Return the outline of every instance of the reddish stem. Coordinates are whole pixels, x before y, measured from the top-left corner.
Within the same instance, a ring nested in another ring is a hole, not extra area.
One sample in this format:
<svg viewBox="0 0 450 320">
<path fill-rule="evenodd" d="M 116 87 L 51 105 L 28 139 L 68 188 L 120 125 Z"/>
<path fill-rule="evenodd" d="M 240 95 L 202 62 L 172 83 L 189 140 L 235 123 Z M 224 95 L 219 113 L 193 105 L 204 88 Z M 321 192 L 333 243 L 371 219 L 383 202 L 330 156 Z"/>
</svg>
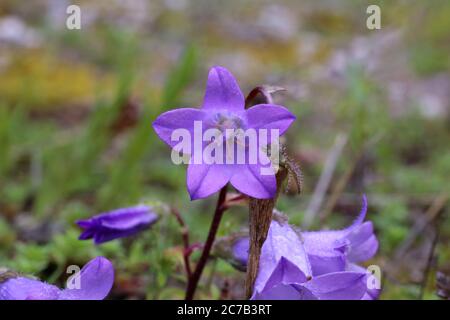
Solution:
<svg viewBox="0 0 450 320">
<path fill-rule="evenodd" d="M 221 190 L 218 199 L 214 215 L 209 231 L 208 236 L 206 241 L 199 261 L 196 267 L 194 272 L 190 278 L 187 285 L 185 300 L 193 300 L 201 275 L 208 260 L 212 246 L 214 242 L 223 214 L 226 209 L 227 208 L 223 205 L 226 199 L 227 189 L 227 184 Z"/>
<path fill-rule="evenodd" d="M 192 252 L 192 249 L 190 245 L 189 238 L 189 230 L 182 217 L 180 213 L 176 208 L 172 207 L 171 210 L 172 213 L 181 227 L 181 231 L 183 240 L 183 257 L 186 273 L 189 281 L 190 278 L 192 274 L 189 258 Z"/>
</svg>

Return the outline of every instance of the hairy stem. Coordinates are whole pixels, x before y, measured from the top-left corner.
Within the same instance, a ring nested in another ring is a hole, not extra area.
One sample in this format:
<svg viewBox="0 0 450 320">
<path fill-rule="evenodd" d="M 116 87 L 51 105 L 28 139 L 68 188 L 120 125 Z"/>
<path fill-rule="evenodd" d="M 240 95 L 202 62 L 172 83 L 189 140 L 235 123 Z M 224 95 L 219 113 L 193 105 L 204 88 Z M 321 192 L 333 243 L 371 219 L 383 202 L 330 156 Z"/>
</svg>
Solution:
<svg viewBox="0 0 450 320">
<path fill-rule="evenodd" d="M 250 243 L 245 286 L 245 292 L 247 300 L 251 297 L 258 270 L 262 246 L 267 236 L 271 221 L 273 211 L 279 192 L 281 184 L 287 175 L 287 170 L 281 166 L 276 176 L 277 180 L 277 192 L 273 199 L 260 199 L 250 198 L 249 205 L 249 239 Z M 256 104 L 261 103 L 273 104 L 272 94 L 286 89 L 264 85 L 255 88 L 247 95 L 245 102 L 245 108 L 247 109 Z"/>
<path fill-rule="evenodd" d="M 249 236 L 250 240 L 249 254 L 247 266 L 246 281 L 245 290 L 247 299 L 249 299 L 252 295 L 254 283 L 257 275 L 262 247 L 267 237 L 272 217 L 272 213 L 276 203 L 282 183 L 287 175 L 287 170 L 281 166 L 276 176 L 277 182 L 277 192 L 273 199 L 259 199 L 251 198 L 249 206 Z"/>
<path fill-rule="evenodd" d="M 187 285 L 185 300 L 193 300 L 200 278 L 210 255 L 210 252 L 214 242 L 223 214 L 226 209 L 224 205 L 226 197 L 227 191 L 227 185 L 221 189 L 218 199 L 213 219 L 210 228 L 207 239 L 204 246 L 200 259 L 193 273 L 188 281 L 188 287 Z"/>
</svg>

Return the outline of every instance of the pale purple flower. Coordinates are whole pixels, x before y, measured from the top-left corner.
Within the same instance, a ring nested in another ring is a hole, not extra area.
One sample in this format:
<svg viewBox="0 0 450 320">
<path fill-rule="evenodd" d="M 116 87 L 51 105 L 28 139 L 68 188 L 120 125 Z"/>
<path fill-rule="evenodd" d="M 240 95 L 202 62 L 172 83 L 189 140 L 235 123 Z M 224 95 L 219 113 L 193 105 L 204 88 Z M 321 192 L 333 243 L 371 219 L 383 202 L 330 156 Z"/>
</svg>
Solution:
<svg viewBox="0 0 450 320">
<path fill-rule="evenodd" d="M 311 262 L 313 275 L 319 275 L 330 272 L 344 270 L 349 263 L 359 263 L 368 260 L 374 256 L 378 249 L 378 241 L 373 231 L 373 225 L 371 221 L 364 222 L 367 210 L 367 199 L 363 195 L 363 204 L 360 213 L 351 226 L 342 230 L 302 232 L 305 249 Z"/>
<path fill-rule="evenodd" d="M 211 69 L 208 77 L 204 99 L 201 108 L 184 108 L 171 110 L 160 115 L 153 123 L 153 127 L 160 139 L 171 147 L 175 148 L 180 141 L 172 141 L 172 133 L 178 129 L 185 129 L 190 133 L 192 149 L 190 153 L 190 159 L 187 172 L 187 186 L 191 199 L 205 198 L 216 192 L 228 183 L 230 183 L 241 192 L 255 198 L 272 198 L 276 191 L 276 182 L 274 172 L 262 175 L 260 170 L 267 167 L 266 161 L 270 165 L 270 160 L 264 155 L 260 154 L 257 163 L 252 163 L 246 158 L 245 164 L 237 164 L 236 159 L 230 162 L 216 163 L 207 164 L 204 158 L 200 163 L 194 161 L 194 153 L 198 152 L 202 153 L 207 144 L 203 141 L 199 143 L 194 141 L 194 121 L 201 121 L 203 132 L 209 129 L 218 129 L 224 136 L 223 149 L 230 142 L 225 139 L 227 129 L 242 130 L 253 129 L 257 131 L 261 129 L 269 130 L 266 144 L 262 140 L 257 140 L 267 146 L 274 138 L 270 133 L 270 129 L 278 129 L 281 136 L 295 120 L 295 116 L 284 107 L 271 104 L 262 104 L 246 109 L 244 97 L 233 75 L 225 68 L 216 66 Z M 244 145 L 244 152 L 248 152 L 248 145 Z M 227 157 L 226 150 L 223 157 Z"/>
<path fill-rule="evenodd" d="M 272 221 L 266 241 L 263 245 L 258 277 L 255 286 L 254 298 L 269 299 L 288 299 L 294 297 L 301 299 L 377 299 L 381 289 L 371 289 L 367 286 L 369 281 L 378 281 L 370 273 L 355 263 L 370 259 L 377 252 L 378 242 L 373 232 L 373 226 L 370 221 L 364 222 L 367 209 L 367 202 L 364 196 L 363 201 L 363 207 L 358 217 L 352 225 L 346 229 L 335 231 L 299 232 L 286 223 Z M 232 247 L 233 259 L 244 265 L 249 247 L 248 237 L 236 239 Z"/>
<path fill-rule="evenodd" d="M 158 216 L 149 206 L 143 205 L 139 205 L 137 206 L 118 209 L 98 215 L 86 220 L 80 220 L 76 223 L 84 230 L 78 239 L 83 240 L 94 238 L 94 244 L 99 244 L 116 239 L 133 235 L 147 228 L 153 224 L 158 220 Z"/>
<path fill-rule="evenodd" d="M 252 299 L 259 300 L 358 300 L 362 299 L 367 291 L 365 277 L 365 273 L 344 271 L 345 272 L 335 272 L 326 274 L 316 277 L 309 278 L 301 271 L 299 267 L 283 256 L 282 256 L 267 281 L 263 283 L 262 289 L 255 291 Z"/>
<path fill-rule="evenodd" d="M 58 287 L 36 280 L 20 276 L 19 277 L 11 278 L 0 284 L 0 300 L 102 300 L 109 294 L 114 282 L 114 269 L 110 261 L 103 257 L 97 257 L 86 264 L 79 273 L 80 279 L 80 284 L 79 288 L 69 289 L 59 289 Z"/>
<path fill-rule="evenodd" d="M 347 271 L 333 272 L 313 277 L 311 264 L 298 233 L 286 223 L 281 223 L 273 221 L 269 230 L 268 236 L 263 246 L 260 262 L 258 275 L 255 282 L 253 299 L 277 299 L 304 300 L 317 299 L 326 300 L 330 299 L 335 300 L 361 300 L 367 291 L 366 278 L 366 273 Z"/>
</svg>

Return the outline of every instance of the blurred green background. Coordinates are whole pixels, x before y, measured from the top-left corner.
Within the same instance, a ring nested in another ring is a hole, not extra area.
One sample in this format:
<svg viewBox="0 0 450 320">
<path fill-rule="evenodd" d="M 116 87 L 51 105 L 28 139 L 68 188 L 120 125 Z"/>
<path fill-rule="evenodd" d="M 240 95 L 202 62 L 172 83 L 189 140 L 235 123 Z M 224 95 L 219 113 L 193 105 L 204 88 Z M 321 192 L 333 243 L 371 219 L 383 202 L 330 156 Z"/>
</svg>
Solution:
<svg viewBox="0 0 450 320">
<path fill-rule="evenodd" d="M 150 124 L 160 112 L 177 107 L 193 107 L 201 104 L 208 70 L 212 65 L 223 65 L 236 76 L 245 95 L 257 85 L 268 84 L 284 87 L 288 91 L 275 95 L 276 102 L 288 107 L 298 118 L 286 136 L 290 153 L 300 164 L 303 173 L 304 193 L 286 192 L 281 196 L 277 207 L 290 217 L 290 222 L 312 229 L 345 227 L 358 213 L 363 192 L 367 194 L 369 202 L 368 218 L 374 222 L 380 245 L 379 252 L 370 264 L 377 264 L 382 268 L 383 299 L 436 299 L 436 271 L 450 275 L 450 222 L 448 216 L 450 159 L 450 1 L 262 1 L 172 0 L 82 1 L 48 0 L 24 1 L 2 0 L 0 4 L 0 265 L 62 285 L 67 277 L 66 267 L 71 264 L 83 264 L 96 255 L 103 255 L 112 260 L 116 268 L 116 283 L 110 297 L 114 299 L 171 299 L 183 297 L 185 281 L 181 251 L 180 227 L 167 212 L 167 205 L 177 206 L 188 224 L 193 242 L 203 242 L 212 216 L 215 198 L 190 202 L 185 186 L 185 167 L 172 165 L 169 150 L 154 134 Z M 153 228 L 136 237 L 95 247 L 91 242 L 77 240 L 79 232 L 73 221 L 108 210 L 141 202 L 153 204 L 164 217 Z M 208 264 L 198 294 L 199 298 L 243 298 L 243 276 L 223 260 L 215 259 Z M 224 236 L 242 229 L 248 221 L 246 207 L 236 207 L 226 213 L 219 234 Z M 67 6 L 72 3 L 80 5 L 82 13 L 82 30 L 69 30 L 65 27 Z M 382 30 L 368 30 L 366 8 L 371 3 L 381 7 Z M 322 175 L 324 189 L 315 189 Z"/>
</svg>

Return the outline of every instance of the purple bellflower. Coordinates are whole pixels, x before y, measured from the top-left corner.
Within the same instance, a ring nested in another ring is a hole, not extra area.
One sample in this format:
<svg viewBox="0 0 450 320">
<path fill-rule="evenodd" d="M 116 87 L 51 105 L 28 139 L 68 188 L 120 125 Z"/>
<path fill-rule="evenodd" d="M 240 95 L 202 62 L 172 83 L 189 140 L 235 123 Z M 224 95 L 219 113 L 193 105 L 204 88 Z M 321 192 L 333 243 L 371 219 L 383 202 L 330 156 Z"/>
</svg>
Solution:
<svg viewBox="0 0 450 320">
<path fill-rule="evenodd" d="M 209 72 L 204 99 L 201 108 L 184 108 L 171 110 L 160 115 L 153 123 L 153 127 L 160 139 L 170 146 L 174 151 L 181 152 L 189 156 L 189 163 L 187 171 L 187 187 L 192 200 L 207 197 L 216 192 L 229 182 L 242 193 L 255 198 L 272 198 L 276 191 L 275 171 L 261 174 L 263 168 L 271 167 L 271 161 L 267 156 L 258 152 L 258 161 L 254 162 L 249 161 L 249 143 L 238 144 L 236 148 L 245 151 L 245 161 L 237 162 L 235 151 L 231 155 L 227 147 L 236 141 L 226 133 L 230 130 L 240 131 L 253 130 L 260 132 L 266 130 L 267 134 L 264 139 L 258 136 L 258 146 L 262 148 L 267 147 L 268 144 L 277 142 L 271 130 L 278 130 L 278 135 L 282 135 L 295 119 L 295 116 L 284 107 L 271 104 L 260 104 L 245 110 L 245 100 L 236 80 L 226 68 L 215 66 Z M 210 129 L 218 131 L 221 135 L 218 141 L 210 139 L 198 141 L 196 129 L 200 123 L 202 132 Z M 181 130 L 188 133 L 190 138 L 188 151 L 179 149 L 179 138 L 174 141 L 173 137 L 175 130 Z M 212 141 L 226 151 L 219 157 L 219 161 L 213 161 L 212 155 L 205 153 L 206 148 L 211 146 Z"/>
<path fill-rule="evenodd" d="M 312 271 L 312 267 L 305 249 L 298 233 L 288 225 L 273 221 L 270 228 L 268 236 L 263 246 L 262 251 L 259 268 L 259 272 L 255 283 L 253 299 L 283 299 L 306 300 L 315 299 L 354 300 L 361 299 L 367 291 L 365 277 L 365 273 L 346 271 L 342 271 L 329 273 L 318 276 L 313 276 Z"/>
<path fill-rule="evenodd" d="M 319 275 L 330 272 L 342 270 L 350 264 L 362 262 L 368 260 L 374 256 L 378 249 L 378 241 L 373 230 L 373 225 L 371 221 L 364 222 L 367 210 L 367 199 L 363 195 L 363 204 L 359 215 L 352 225 L 342 230 L 302 232 L 305 249 L 312 264 L 313 271 L 313 275 Z"/>
<path fill-rule="evenodd" d="M 130 236 L 139 232 L 147 228 L 153 224 L 158 220 L 158 216 L 149 206 L 141 205 L 132 207 L 119 209 L 97 215 L 89 219 L 77 221 L 77 224 L 84 230 L 78 239 L 83 240 L 94 238 L 94 244 L 99 244 L 119 238 Z"/>
<path fill-rule="evenodd" d="M 372 289 L 368 284 L 369 280 L 376 279 L 365 269 L 355 263 L 371 258 L 376 252 L 378 247 L 378 242 L 373 232 L 372 222 L 364 222 L 367 206 L 366 198 L 364 196 L 362 210 L 358 217 L 352 225 L 344 230 L 334 231 L 301 232 L 294 229 L 286 223 L 272 221 L 267 238 L 263 246 L 260 260 L 259 271 L 255 284 L 253 299 L 376 299 L 380 293 L 380 289 Z M 233 249 L 234 260 L 245 263 L 249 247 L 248 238 L 241 238 L 234 242 Z"/>
<path fill-rule="evenodd" d="M 36 280 L 20 276 L 11 278 L 0 284 L 0 300 L 102 300 L 109 294 L 114 282 L 114 269 L 110 261 L 102 257 L 97 257 L 86 264 L 79 273 L 79 288 L 67 289 L 62 290 L 55 286 Z"/>
</svg>

